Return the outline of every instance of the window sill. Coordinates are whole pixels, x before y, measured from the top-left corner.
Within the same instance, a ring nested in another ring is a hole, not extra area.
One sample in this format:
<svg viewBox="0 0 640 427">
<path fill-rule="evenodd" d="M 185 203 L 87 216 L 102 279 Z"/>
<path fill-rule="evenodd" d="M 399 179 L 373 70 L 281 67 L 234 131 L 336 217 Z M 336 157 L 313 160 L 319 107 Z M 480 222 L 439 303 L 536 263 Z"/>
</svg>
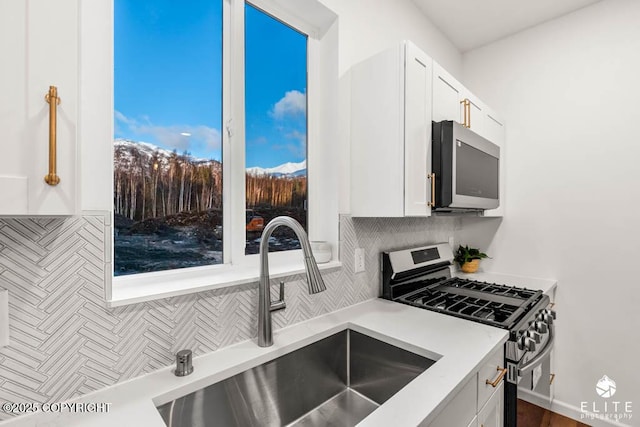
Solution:
<svg viewBox="0 0 640 427">
<path fill-rule="evenodd" d="M 150 279 L 133 280 L 129 277 L 114 278 L 112 288 L 112 298 L 107 301 L 107 306 L 111 308 L 171 297 L 248 284 L 259 281 L 259 266 L 237 266 L 229 265 L 216 268 L 210 268 L 186 278 L 176 274 Z M 304 263 L 300 260 L 283 263 L 274 263 L 269 265 L 270 278 L 280 278 L 305 273 Z M 326 263 L 318 264 L 320 271 L 329 271 L 338 269 L 342 267 L 342 263 L 336 259 Z"/>
</svg>

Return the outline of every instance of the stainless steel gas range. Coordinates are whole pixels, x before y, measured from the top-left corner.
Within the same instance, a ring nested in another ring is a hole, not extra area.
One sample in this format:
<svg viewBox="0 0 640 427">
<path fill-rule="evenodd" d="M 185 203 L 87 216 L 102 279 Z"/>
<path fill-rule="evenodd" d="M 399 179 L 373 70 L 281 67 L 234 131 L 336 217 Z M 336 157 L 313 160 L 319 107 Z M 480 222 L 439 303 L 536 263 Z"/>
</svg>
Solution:
<svg viewBox="0 0 640 427">
<path fill-rule="evenodd" d="M 382 298 L 509 330 L 509 338 L 505 345 L 505 421 L 505 427 L 515 427 L 517 423 L 517 404 L 518 386 L 544 396 L 550 396 L 549 381 L 539 381 L 550 377 L 549 355 L 554 345 L 554 320 L 557 314 L 548 308 L 550 300 L 542 291 L 479 281 L 453 276 L 453 252 L 447 243 L 382 253 Z"/>
</svg>

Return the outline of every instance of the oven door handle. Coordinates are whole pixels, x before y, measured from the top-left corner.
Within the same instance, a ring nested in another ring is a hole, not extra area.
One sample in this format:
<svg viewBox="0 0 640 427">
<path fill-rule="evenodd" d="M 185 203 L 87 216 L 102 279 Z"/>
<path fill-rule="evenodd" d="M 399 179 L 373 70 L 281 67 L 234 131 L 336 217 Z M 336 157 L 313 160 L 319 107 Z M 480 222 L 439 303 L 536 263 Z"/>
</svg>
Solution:
<svg viewBox="0 0 640 427">
<path fill-rule="evenodd" d="M 537 367 L 547 356 L 551 351 L 553 347 L 554 335 L 554 326 L 550 324 L 549 331 L 549 338 L 544 348 L 534 359 L 529 361 L 524 365 L 518 368 L 518 375 L 521 376 L 525 372 Z"/>
</svg>

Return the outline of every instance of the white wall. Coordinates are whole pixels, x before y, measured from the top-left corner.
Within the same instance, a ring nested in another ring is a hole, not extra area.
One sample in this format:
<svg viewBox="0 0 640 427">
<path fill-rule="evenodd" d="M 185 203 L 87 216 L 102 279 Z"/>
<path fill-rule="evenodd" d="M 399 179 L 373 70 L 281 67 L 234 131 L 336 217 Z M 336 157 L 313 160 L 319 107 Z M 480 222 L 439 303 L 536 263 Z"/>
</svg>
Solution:
<svg viewBox="0 0 640 427">
<path fill-rule="evenodd" d="M 352 65 L 361 61 L 376 53 L 394 46 L 402 40 L 410 40 L 432 57 L 457 78 L 462 70 L 462 57 L 457 48 L 425 17 L 420 9 L 410 0 L 319 0 L 339 16 L 339 35 L 340 41 L 339 64 L 339 74 L 343 75 Z"/>
<path fill-rule="evenodd" d="M 617 381 L 616 401 L 632 401 L 640 418 L 640 372 L 637 368 L 640 351 L 640 281 L 638 277 L 640 232 L 639 222 L 640 214 L 640 2 L 633 0 L 607 0 L 463 55 L 463 81 L 476 94 L 503 115 L 506 123 L 506 163 L 507 167 L 506 216 L 502 222 L 494 220 L 464 220 L 458 239 L 485 245 L 494 259 L 485 264 L 488 270 L 558 279 L 558 313 L 556 399 L 564 404 L 579 407 L 581 401 L 604 401 L 595 394 L 595 382 L 605 374 Z M 635 418 L 627 424 L 639 425 Z"/>
<path fill-rule="evenodd" d="M 349 189 L 350 185 L 349 166 L 350 162 L 349 127 L 350 83 L 348 70 L 353 65 L 377 53 L 394 46 L 404 40 L 410 40 L 449 71 L 458 78 L 462 69 L 462 56 L 458 50 L 423 14 L 419 8 L 411 0 L 319 0 L 339 16 L 339 65 L 340 87 L 340 141 L 341 150 L 339 154 L 340 162 L 338 170 L 341 191 L 339 208 L 341 213 L 350 213 Z"/>
</svg>

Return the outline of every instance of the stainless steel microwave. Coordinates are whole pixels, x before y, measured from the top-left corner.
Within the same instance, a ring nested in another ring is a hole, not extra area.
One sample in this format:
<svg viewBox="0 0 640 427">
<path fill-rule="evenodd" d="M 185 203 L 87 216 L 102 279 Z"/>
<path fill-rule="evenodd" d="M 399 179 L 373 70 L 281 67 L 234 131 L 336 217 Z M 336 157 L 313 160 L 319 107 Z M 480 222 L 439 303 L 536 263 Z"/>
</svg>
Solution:
<svg viewBox="0 0 640 427">
<path fill-rule="evenodd" d="M 500 147 L 492 143 L 459 123 L 452 121 L 433 122 L 432 131 L 432 171 L 435 175 L 435 211 L 454 211 L 495 209 L 499 206 L 500 166 Z"/>
</svg>

